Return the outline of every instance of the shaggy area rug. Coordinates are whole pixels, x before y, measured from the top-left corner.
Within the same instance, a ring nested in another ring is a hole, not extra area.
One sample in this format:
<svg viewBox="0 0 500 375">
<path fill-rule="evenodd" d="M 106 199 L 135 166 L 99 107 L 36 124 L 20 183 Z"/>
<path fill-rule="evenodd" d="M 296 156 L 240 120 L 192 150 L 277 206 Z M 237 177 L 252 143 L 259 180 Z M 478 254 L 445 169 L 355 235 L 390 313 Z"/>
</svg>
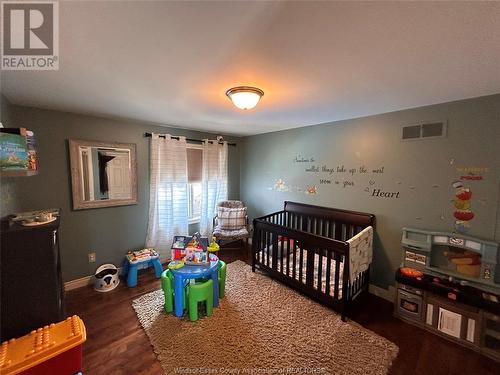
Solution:
<svg viewBox="0 0 500 375">
<path fill-rule="evenodd" d="M 190 322 L 186 317 L 178 318 L 163 311 L 164 296 L 161 290 L 147 294 L 133 301 L 133 305 L 166 374 L 183 373 L 228 374 L 386 374 L 399 349 L 391 342 L 351 322 L 342 322 L 338 314 L 262 274 L 252 273 L 251 267 L 240 261 L 228 264 L 225 297 L 211 317 L 203 317 L 196 322 Z"/>
</svg>

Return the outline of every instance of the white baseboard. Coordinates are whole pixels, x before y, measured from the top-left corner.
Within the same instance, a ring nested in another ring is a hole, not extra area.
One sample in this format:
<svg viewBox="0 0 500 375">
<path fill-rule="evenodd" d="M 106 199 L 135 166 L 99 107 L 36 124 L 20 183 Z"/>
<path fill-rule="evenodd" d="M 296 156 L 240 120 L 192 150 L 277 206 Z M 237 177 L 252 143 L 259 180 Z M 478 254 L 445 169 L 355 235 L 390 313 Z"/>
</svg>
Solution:
<svg viewBox="0 0 500 375">
<path fill-rule="evenodd" d="M 64 287 L 65 291 L 69 291 L 72 290 L 92 284 L 93 280 L 93 276 L 88 276 L 69 281 L 64 283 Z"/>
<path fill-rule="evenodd" d="M 373 284 L 369 284 L 369 292 L 372 294 L 382 298 L 392 303 L 394 303 L 394 299 L 396 294 L 395 288 L 393 286 L 389 286 L 388 290 L 377 286 Z"/>
<path fill-rule="evenodd" d="M 68 291 L 83 287 L 93 284 L 94 275 L 90 275 L 81 278 L 64 282 L 64 291 Z M 118 267 L 118 274 L 121 275 L 122 273 L 122 267 Z"/>
<path fill-rule="evenodd" d="M 377 286 L 373 284 L 369 284 L 369 292 L 372 294 L 382 298 L 392 303 L 394 302 L 395 294 L 396 294 L 395 287 L 391 286 L 387 289 L 382 288 Z M 93 283 L 93 275 L 90 275 L 77 279 L 65 282 L 64 287 L 65 291 L 69 291 L 90 285 Z M 122 274 L 122 269 L 121 267 L 117 269 L 120 275 Z M 164 261 L 161 262 L 164 263 Z"/>
</svg>

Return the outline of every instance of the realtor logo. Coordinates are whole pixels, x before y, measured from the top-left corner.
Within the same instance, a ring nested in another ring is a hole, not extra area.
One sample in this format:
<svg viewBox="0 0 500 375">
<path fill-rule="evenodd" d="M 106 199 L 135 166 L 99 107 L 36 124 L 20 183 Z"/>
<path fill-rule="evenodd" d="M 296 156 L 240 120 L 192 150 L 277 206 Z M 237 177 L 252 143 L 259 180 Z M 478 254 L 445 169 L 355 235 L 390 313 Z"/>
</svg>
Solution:
<svg viewBox="0 0 500 375">
<path fill-rule="evenodd" d="M 1 7 L 2 21 L 2 52 L 1 69 L 6 70 L 59 70 L 58 7 L 58 3 L 53 1 L 39 1 L 35 2 L 19 1 L 3 1 Z"/>
</svg>

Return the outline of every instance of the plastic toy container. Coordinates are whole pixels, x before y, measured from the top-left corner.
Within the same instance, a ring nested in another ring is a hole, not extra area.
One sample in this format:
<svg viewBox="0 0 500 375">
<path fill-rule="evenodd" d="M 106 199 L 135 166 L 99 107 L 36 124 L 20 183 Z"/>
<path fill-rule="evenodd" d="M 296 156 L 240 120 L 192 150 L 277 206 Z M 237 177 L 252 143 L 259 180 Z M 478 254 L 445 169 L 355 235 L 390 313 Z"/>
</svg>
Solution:
<svg viewBox="0 0 500 375">
<path fill-rule="evenodd" d="M 82 345 L 86 339 L 86 332 L 83 321 L 75 315 L 61 322 L 40 328 L 22 337 L 3 342 L 0 348 L 0 374 L 5 375 L 21 374 L 26 375 L 45 375 L 49 374 L 68 375 L 76 374 L 82 370 Z"/>
</svg>

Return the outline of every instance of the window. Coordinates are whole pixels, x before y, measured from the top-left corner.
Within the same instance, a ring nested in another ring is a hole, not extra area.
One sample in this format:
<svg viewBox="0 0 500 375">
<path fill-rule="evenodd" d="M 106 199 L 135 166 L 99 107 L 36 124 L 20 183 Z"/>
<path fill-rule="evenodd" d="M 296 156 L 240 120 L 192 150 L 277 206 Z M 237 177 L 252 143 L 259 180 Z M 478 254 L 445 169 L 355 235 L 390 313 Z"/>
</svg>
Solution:
<svg viewBox="0 0 500 375">
<path fill-rule="evenodd" d="M 188 209 L 189 215 L 188 219 L 190 224 L 199 222 L 201 217 L 201 189 L 202 185 L 201 182 L 195 182 L 193 183 L 189 183 Z"/>
<path fill-rule="evenodd" d="M 202 175 L 202 151 L 201 146 L 193 145 L 188 145 L 187 152 L 188 176 L 188 219 L 190 224 L 199 223 L 201 216 L 201 209 L 202 187 L 201 181 Z"/>
</svg>

